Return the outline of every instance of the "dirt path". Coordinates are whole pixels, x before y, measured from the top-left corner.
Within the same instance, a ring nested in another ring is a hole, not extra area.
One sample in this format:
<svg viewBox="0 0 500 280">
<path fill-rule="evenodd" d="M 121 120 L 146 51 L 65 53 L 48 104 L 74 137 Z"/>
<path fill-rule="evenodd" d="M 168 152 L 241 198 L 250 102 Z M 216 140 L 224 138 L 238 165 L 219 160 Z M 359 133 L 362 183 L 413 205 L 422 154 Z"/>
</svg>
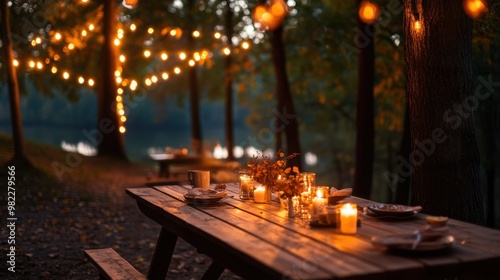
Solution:
<svg viewBox="0 0 500 280">
<path fill-rule="evenodd" d="M 53 183 L 52 179 L 42 178 L 35 174 L 23 174 L 22 169 L 17 172 L 16 207 L 16 273 L 9 272 L 4 259 L 9 250 L 7 242 L 8 229 L 2 226 L 0 230 L 2 255 L 0 267 L 0 279 L 98 279 L 97 270 L 85 259 L 82 249 L 112 247 L 135 267 L 143 273 L 147 272 L 160 227 L 145 217 L 138 209 L 135 201 L 125 194 L 125 188 L 143 186 L 152 177 L 155 172 L 152 168 L 130 164 L 119 164 L 94 158 L 85 158 L 83 162 L 71 172 L 67 172 L 60 182 Z M 167 279 L 199 279 L 210 263 L 210 259 L 203 255 L 199 255 L 194 248 L 180 239 L 175 250 Z M 36 167 L 46 173 L 55 173 L 41 157 L 31 156 L 32 161 Z M 6 210 L 6 191 L 1 191 L 2 218 Z M 227 270 L 220 279 L 240 279 Z M 3 163 L 0 179 L 5 182 L 6 163 Z"/>
</svg>

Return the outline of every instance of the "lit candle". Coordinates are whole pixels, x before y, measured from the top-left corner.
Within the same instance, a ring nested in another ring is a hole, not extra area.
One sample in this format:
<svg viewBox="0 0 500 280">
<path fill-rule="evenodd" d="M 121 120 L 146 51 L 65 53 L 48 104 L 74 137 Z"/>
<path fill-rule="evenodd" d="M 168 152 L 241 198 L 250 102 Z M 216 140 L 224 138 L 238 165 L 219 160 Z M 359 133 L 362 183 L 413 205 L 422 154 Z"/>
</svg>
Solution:
<svg viewBox="0 0 500 280">
<path fill-rule="evenodd" d="M 321 197 L 323 193 L 319 188 L 316 193 L 316 197 L 312 200 L 313 206 L 313 211 L 314 213 L 318 213 L 322 211 L 323 206 L 326 204 L 326 198 Z"/>
<path fill-rule="evenodd" d="M 267 202 L 265 198 L 265 191 L 266 191 L 265 187 L 261 186 L 257 186 L 257 187 L 254 191 L 254 201 L 258 203 L 263 203 Z"/>
<path fill-rule="evenodd" d="M 241 174 L 239 175 L 240 183 L 240 198 L 243 199 L 249 199 L 250 197 L 250 193 L 253 188 L 254 182 L 251 176 L 250 176 L 246 174 Z"/>
<path fill-rule="evenodd" d="M 347 203 L 342 206 L 340 210 L 340 230 L 342 233 L 349 234 L 355 234 L 357 230 L 357 209 L 355 204 L 353 204 Z"/>
</svg>

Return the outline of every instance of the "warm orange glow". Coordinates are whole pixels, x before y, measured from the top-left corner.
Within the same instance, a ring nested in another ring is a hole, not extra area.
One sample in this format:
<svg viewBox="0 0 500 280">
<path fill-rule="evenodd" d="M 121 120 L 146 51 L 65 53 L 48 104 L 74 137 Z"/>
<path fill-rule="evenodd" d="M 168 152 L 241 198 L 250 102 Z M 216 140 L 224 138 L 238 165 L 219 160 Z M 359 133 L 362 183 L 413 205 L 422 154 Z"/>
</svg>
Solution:
<svg viewBox="0 0 500 280">
<path fill-rule="evenodd" d="M 35 66 L 35 62 L 31 60 L 31 62 L 30 60 L 28 64 L 30 68 L 34 68 Z"/>
<path fill-rule="evenodd" d="M 84 38 L 87 34 L 87 31 L 85 30 L 84 29 L 81 33 L 81 34 Z"/>
<path fill-rule="evenodd" d="M 380 10 L 377 4 L 369 2 L 370 1 L 363 1 L 360 5 L 358 14 L 361 20 L 366 23 L 369 24 L 375 22 L 378 18 L 379 14 L 379 10 Z"/>
<path fill-rule="evenodd" d="M 121 134 L 122 133 L 125 133 L 126 132 L 126 128 L 124 126 L 120 126 L 119 130 Z"/>
<path fill-rule="evenodd" d="M 419 31 L 422 29 L 422 25 L 420 20 L 416 20 L 413 25 L 414 30 Z"/>
<path fill-rule="evenodd" d="M 193 55 L 195 61 L 199 61 L 201 58 L 200 54 L 197 52 L 196 51 Z"/>
<path fill-rule="evenodd" d="M 215 33 L 214 34 L 214 38 L 216 39 L 220 39 L 221 37 L 221 33 L 217 32 Z"/>
<path fill-rule="evenodd" d="M 73 50 L 75 47 L 73 43 L 71 43 L 68 45 L 68 49 L 70 50 Z"/>
<path fill-rule="evenodd" d="M 469 17 L 473 18 L 477 18 L 479 17 L 488 11 L 487 5 L 486 1 L 482 0 L 464 0 L 463 3 L 463 8 L 465 12 Z"/>
<path fill-rule="evenodd" d="M 151 81 L 154 83 L 157 83 L 158 82 L 158 78 L 154 75 L 151 77 Z"/>
<path fill-rule="evenodd" d="M 131 24 L 130 26 L 130 30 L 133 31 L 135 31 L 137 27 L 136 26 L 135 24 Z"/>
<path fill-rule="evenodd" d="M 62 36 L 61 34 L 57 32 L 54 37 L 56 40 L 61 40 Z"/>
<path fill-rule="evenodd" d="M 151 86 L 152 82 L 150 78 L 146 78 L 148 79 L 145 79 L 145 83 L 147 86 Z"/>
<path fill-rule="evenodd" d="M 172 36 L 175 36 L 177 33 L 178 32 L 174 29 L 173 28 L 170 32 L 171 37 Z"/>
<path fill-rule="evenodd" d="M 189 60 L 188 65 L 189 63 L 189 66 L 193 67 L 195 65 L 195 61 L 193 60 Z"/>
<path fill-rule="evenodd" d="M 90 23 L 89 28 L 90 31 L 94 30 L 95 27 L 92 23 L 91 25 Z"/>
<path fill-rule="evenodd" d="M 85 80 L 84 78 L 80 76 L 78 79 L 78 83 L 81 84 L 82 84 L 86 81 Z"/>
<path fill-rule="evenodd" d="M 163 71 L 162 76 L 163 80 L 167 80 L 169 77 L 168 73 L 164 72 Z"/>
<path fill-rule="evenodd" d="M 69 79 L 70 76 L 68 72 L 64 71 L 66 72 L 63 72 L 63 78 L 65 79 Z"/>
<path fill-rule="evenodd" d="M 92 87 L 95 83 L 93 79 L 88 79 L 88 85 Z"/>
<path fill-rule="evenodd" d="M 119 109 L 121 110 L 118 110 L 119 115 L 121 116 L 125 114 L 125 111 L 123 109 Z"/>
<path fill-rule="evenodd" d="M 118 94 L 121 95 L 122 95 L 124 91 L 123 90 L 122 88 L 118 88 L 117 91 Z"/>
<path fill-rule="evenodd" d="M 163 52 L 161 55 L 161 59 L 165 61 L 166 59 L 167 61 L 168 57 L 167 53 Z"/>
<path fill-rule="evenodd" d="M 287 12 L 287 6 L 284 2 L 283 0 L 277 0 L 271 5 L 270 10 L 271 14 L 276 17 L 281 18 L 285 16 Z"/>
<path fill-rule="evenodd" d="M 53 58 L 55 60 L 53 61 L 58 61 L 60 58 L 61 57 L 57 54 L 55 54 Z"/>
<path fill-rule="evenodd" d="M 198 37 L 201 35 L 199 31 L 195 30 L 194 32 L 193 30 L 192 36 L 197 38 Z"/>
<path fill-rule="evenodd" d="M 154 29 L 150 27 L 149 29 L 148 27 L 148 32 L 149 34 L 153 34 L 154 33 Z"/>
<path fill-rule="evenodd" d="M 18 67 L 19 65 L 19 61 L 14 59 L 13 61 L 13 65 L 14 67 Z"/>
<path fill-rule="evenodd" d="M 243 42 L 241 46 L 242 46 L 243 49 L 249 49 L 250 48 L 250 44 L 249 43 L 245 41 L 246 42 Z"/>
<path fill-rule="evenodd" d="M 124 55 L 120 55 L 119 60 L 121 61 L 119 62 L 123 62 L 122 63 L 126 61 L 126 59 Z"/>
<path fill-rule="evenodd" d="M 120 45 L 120 41 L 117 37 L 114 41 L 115 46 L 119 46 Z"/>
<path fill-rule="evenodd" d="M 42 40 L 40 37 L 37 37 L 35 40 L 36 43 L 39 44 L 43 41 Z"/>
<path fill-rule="evenodd" d="M 115 80 L 117 84 L 121 84 L 122 80 L 122 78 L 121 77 L 117 77 Z"/>
<path fill-rule="evenodd" d="M 57 73 L 58 70 L 57 67 L 53 66 L 51 69 L 51 71 L 53 74 Z"/>
<path fill-rule="evenodd" d="M 122 122 L 126 122 L 127 119 L 126 116 L 121 116 L 120 119 Z"/>
<path fill-rule="evenodd" d="M 132 80 L 130 84 L 130 90 L 135 91 L 137 88 L 137 81 L 133 80 Z"/>
<path fill-rule="evenodd" d="M 316 192 L 316 197 L 321 198 L 323 197 L 323 193 L 321 189 L 318 189 Z"/>
<path fill-rule="evenodd" d="M 267 12 L 267 9 L 263 6 L 259 5 L 254 9 L 253 14 L 254 21 L 260 21 L 262 18 L 263 14 Z"/>
<path fill-rule="evenodd" d="M 186 58 L 186 53 L 182 52 L 179 54 L 179 58 L 182 60 L 185 60 Z"/>
<path fill-rule="evenodd" d="M 136 6 L 138 4 L 138 0 L 123 0 L 123 5 L 128 8 L 132 8 Z"/>
<path fill-rule="evenodd" d="M 151 56 L 151 52 L 149 50 L 145 50 L 144 53 L 143 53 L 146 58 L 150 57 Z"/>
<path fill-rule="evenodd" d="M 223 50 L 223 52 L 226 56 L 231 54 L 231 50 L 227 47 L 226 46 Z"/>
<path fill-rule="evenodd" d="M 174 73 L 176 74 L 180 74 L 181 73 L 181 69 L 179 67 L 175 67 L 174 69 Z"/>
</svg>

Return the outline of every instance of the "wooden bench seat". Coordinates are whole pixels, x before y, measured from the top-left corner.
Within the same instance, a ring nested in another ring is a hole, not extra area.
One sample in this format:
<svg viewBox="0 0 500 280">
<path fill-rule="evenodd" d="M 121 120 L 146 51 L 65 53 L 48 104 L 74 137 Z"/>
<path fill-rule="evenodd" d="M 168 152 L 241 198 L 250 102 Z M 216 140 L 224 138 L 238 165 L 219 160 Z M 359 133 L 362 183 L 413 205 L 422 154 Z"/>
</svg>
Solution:
<svg viewBox="0 0 500 280">
<path fill-rule="evenodd" d="M 94 249 L 84 250 L 86 256 L 94 265 L 98 270 L 100 274 L 100 279 L 116 280 L 121 279 L 125 280 L 140 279 L 146 279 L 146 276 L 141 273 L 134 268 L 131 264 L 124 259 L 115 251 L 111 248 L 105 248 L 101 249 Z"/>
</svg>

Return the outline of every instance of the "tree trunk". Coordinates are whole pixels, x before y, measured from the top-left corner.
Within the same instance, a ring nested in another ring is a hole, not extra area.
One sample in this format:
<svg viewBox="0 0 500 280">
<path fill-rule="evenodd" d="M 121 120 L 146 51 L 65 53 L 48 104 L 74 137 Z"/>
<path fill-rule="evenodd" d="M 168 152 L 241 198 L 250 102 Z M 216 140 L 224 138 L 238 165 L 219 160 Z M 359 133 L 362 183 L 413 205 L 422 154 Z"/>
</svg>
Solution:
<svg viewBox="0 0 500 280">
<path fill-rule="evenodd" d="M 374 38 L 365 34 L 357 34 L 361 37 L 367 38 L 368 42 L 364 43 L 364 47 L 359 48 L 358 65 L 358 91 L 356 121 L 356 144 L 355 167 L 355 174 L 353 191 L 353 195 L 360 197 L 369 199 L 371 195 L 373 171 L 374 149 L 374 98 L 373 94 L 374 90 Z M 358 27 L 358 32 L 363 32 L 368 28 L 373 28 L 372 24 L 366 24 L 360 20 L 359 16 L 357 17 Z M 358 0 L 358 8 L 361 1 Z"/>
<path fill-rule="evenodd" d="M 24 140 L 20 102 L 20 94 L 16 69 L 13 63 L 13 57 L 12 53 L 13 51 L 12 42 L 10 39 L 10 12 L 7 4 L 8 0 L 2 0 L 0 10 L 1 8 L 0 22 L 1 20 L 1 40 L 3 43 L 3 48 L 5 59 L 5 67 L 7 75 L 7 80 L 9 96 L 12 128 L 14 149 L 14 161 L 27 161 L 24 146 Z"/>
<path fill-rule="evenodd" d="M 479 182 L 479 158 L 474 129 L 473 112 L 478 101 L 474 96 L 471 59 L 472 55 L 471 44 L 472 21 L 464 14 L 461 1 L 450 0 L 414 2 L 410 0 L 405 0 L 404 26 L 405 36 L 405 59 L 410 112 L 410 122 L 412 151 L 409 158 L 413 169 L 411 200 L 412 205 L 421 205 L 426 213 L 445 216 L 479 224 L 484 223 L 483 206 Z M 414 22 L 419 17 L 421 24 L 421 29 L 414 28 Z"/>
<path fill-rule="evenodd" d="M 104 3 L 103 28 L 104 41 L 102 51 L 101 87 L 101 91 L 98 97 L 98 132 L 101 137 L 97 137 L 102 141 L 98 141 L 98 154 L 101 156 L 108 156 L 127 161 L 127 157 L 125 152 L 123 135 L 119 132 L 120 122 L 118 112 L 116 105 L 117 87 L 115 79 L 115 72 L 117 69 L 117 58 L 118 52 L 117 48 L 114 44 L 114 39 L 116 35 L 116 23 L 118 19 L 116 13 L 116 1 L 112 0 L 106 0 Z"/>
<path fill-rule="evenodd" d="M 202 137 L 201 124 L 199 112 L 199 94 L 197 76 L 197 66 L 195 65 L 189 68 L 188 72 L 190 104 L 191 116 L 192 147 L 198 155 L 203 155 L 203 141 Z M 193 27 L 194 21 L 193 15 L 195 12 L 194 4 L 194 0 L 188 0 L 187 3 L 187 34 L 187 47 L 191 56 L 195 50 L 195 39 L 192 34 L 194 29 Z"/>
<path fill-rule="evenodd" d="M 225 127 L 226 145 L 228 153 L 228 160 L 234 160 L 234 156 L 233 152 L 234 142 L 233 119 L 233 92 L 232 88 L 233 84 L 232 79 L 233 79 L 232 66 L 232 59 L 233 45 L 231 39 L 233 35 L 233 14 L 231 6 L 232 0 L 226 0 L 226 33 L 228 38 L 228 42 L 227 46 L 230 50 L 230 54 L 226 56 L 225 61 L 225 91 L 226 95 L 225 104 Z"/>
<path fill-rule="evenodd" d="M 278 107 L 278 112 L 275 112 L 275 116 L 281 125 L 275 127 L 275 132 L 284 129 L 286 137 L 286 154 L 301 153 L 298 129 L 298 119 L 295 113 L 293 102 L 286 70 L 286 62 L 285 49 L 282 37 L 283 28 L 280 26 L 272 32 L 271 40 L 272 50 L 272 58 L 276 76 Z M 302 171 L 302 155 L 290 159 L 287 163 L 291 166 L 296 166 Z"/>
</svg>

